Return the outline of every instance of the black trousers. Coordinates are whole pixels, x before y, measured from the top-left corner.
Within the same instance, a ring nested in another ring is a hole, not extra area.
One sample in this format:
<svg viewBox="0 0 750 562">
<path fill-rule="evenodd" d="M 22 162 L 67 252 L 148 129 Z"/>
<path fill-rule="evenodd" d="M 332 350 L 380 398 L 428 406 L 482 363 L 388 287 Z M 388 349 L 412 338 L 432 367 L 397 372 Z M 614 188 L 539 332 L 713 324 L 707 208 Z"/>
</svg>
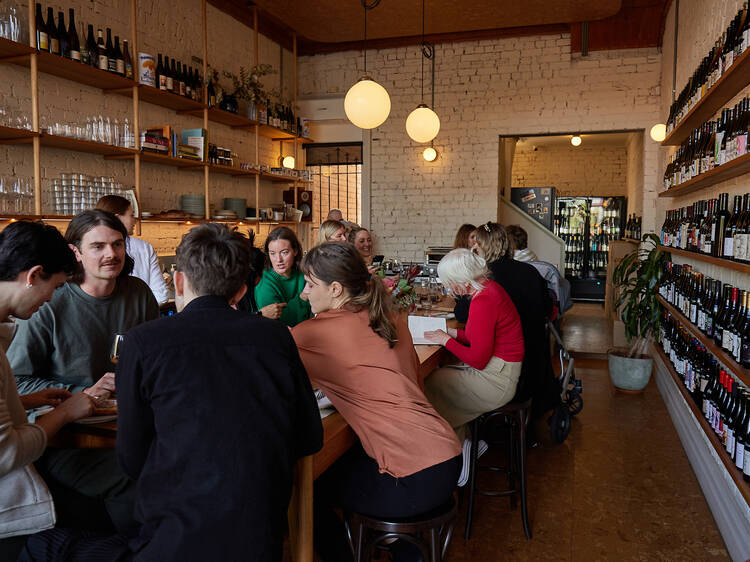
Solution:
<svg viewBox="0 0 750 562">
<path fill-rule="evenodd" d="M 347 562 L 353 560 L 343 522 L 336 513 L 335 508 L 381 518 L 397 518 L 414 516 L 432 510 L 446 502 L 455 488 L 461 468 L 461 455 L 403 478 L 398 478 L 380 473 L 377 462 L 368 456 L 358 444 L 349 451 L 316 480 L 314 492 L 314 535 L 315 549 L 323 562 Z"/>
</svg>

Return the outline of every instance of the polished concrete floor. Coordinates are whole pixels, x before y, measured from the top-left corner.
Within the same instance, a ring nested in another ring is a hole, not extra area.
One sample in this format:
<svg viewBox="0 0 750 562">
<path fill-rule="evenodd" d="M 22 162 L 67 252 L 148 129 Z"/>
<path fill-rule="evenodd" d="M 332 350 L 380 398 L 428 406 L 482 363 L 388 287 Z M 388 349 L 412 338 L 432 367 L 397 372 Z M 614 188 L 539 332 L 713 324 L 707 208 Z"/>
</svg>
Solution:
<svg viewBox="0 0 750 562">
<path fill-rule="evenodd" d="M 519 508 L 511 512 L 508 499 L 478 497 L 471 540 L 463 539 L 464 508 L 459 516 L 456 532 L 447 554 L 447 562 L 474 562 L 516 560 L 622 561 L 629 560 L 699 561 L 729 559 L 721 538 L 654 381 L 639 395 L 625 395 L 614 390 L 608 377 L 606 360 L 589 357 L 576 358 L 576 374 L 583 382 L 584 409 L 573 421 L 568 439 L 558 446 L 551 443 L 544 420 L 537 424 L 541 445 L 528 453 L 529 503 L 533 539 L 525 540 Z M 567 348 L 586 353 L 605 353 L 611 342 L 602 306 L 577 304 L 569 313 L 564 325 L 564 336 Z M 495 480 L 502 486 L 504 477 L 484 472 L 482 483 L 489 488 Z"/>
</svg>

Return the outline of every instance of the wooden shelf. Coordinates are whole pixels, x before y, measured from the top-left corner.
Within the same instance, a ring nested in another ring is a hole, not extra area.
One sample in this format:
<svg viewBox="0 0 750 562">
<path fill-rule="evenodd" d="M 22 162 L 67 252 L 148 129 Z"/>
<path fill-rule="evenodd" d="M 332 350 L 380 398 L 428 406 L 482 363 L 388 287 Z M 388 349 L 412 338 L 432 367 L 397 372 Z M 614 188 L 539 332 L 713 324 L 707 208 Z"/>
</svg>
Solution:
<svg viewBox="0 0 750 562">
<path fill-rule="evenodd" d="M 678 146 L 689 136 L 692 131 L 713 117 L 716 112 L 750 83 L 750 50 L 746 50 L 733 64 L 730 68 L 706 93 L 669 134 L 661 144 L 665 146 Z"/>
<path fill-rule="evenodd" d="M 201 171 L 205 165 L 203 162 L 197 161 L 193 161 L 176 157 L 145 151 L 140 152 L 140 158 L 141 162 L 172 166 L 179 169 Z M 128 158 L 133 158 L 135 153 L 133 155 L 129 155 Z M 108 157 L 111 158 L 118 158 L 116 157 Z"/>
<path fill-rule="evenodd" d="M 736 158 L 725 164 L 714 168 L 689 180 L 660 193 L 658 197 L 679 197 L 716 184 L 745 174 L 750 173 L 750 151 L 740 157 Z"/>
<path fill-rule="evenodd" d="M 275 183 L 291 183 L 295 182 L 306 183 L 311 180 L 303 180 L 297 177 L 288 176 L 284 175 L 266 172 L 260 172 L 261 179 L 269 180 Z"/>
<path fill-rule="evenodd" d="M 639 244 L 641 243 L 641 240 L 629 238 L 622 238 L 618 240 L 615 241 L 620 241 L 625 242 Z"/>
<path fill-rule="evenodd" d="M 104 90 L 113 90 L 124 94 L 138 84 L 134 81 L 120 76 L 116 74 L 101 70 L 48 52 L 37 51 L 38 71 L 60 77 L 75 82 Z M 10 55 L 3 60 L 11 63 L 30 68 L 30 54 L 36 51 L 28 47 L 28 53 L 15 56 Z M 13 48 L 27 47 L 16 43 Z M 4 43 L 13 43 L 3 39 L 5 48 L 10 48 Z M 4 48 L 0 47 L 0 55 Z"/>
<path fill-rule="evenodd" d="M 750 274 L 750 264 L 746 264 L 722 258 L 676 248 L 659 245 L 658 247 L 663 251 L 690 258 L 696 260 L 743 273 Z"/>
<path fill-rule="evenodd" d="M 0 38 L 0 61 L 15 62 L 7 59 L 27 56 L 34 52 L 34 49 L 28 45 L 12 41 L 4 38 Z"/>
<path fill-rule="evenodd" d="M 197 117 L 202 115 L 202 111 L 206 108 L 205 104 L 193 100 L 176 94 L 158 89 L 152 86 L 142 84 L 138 84 L 139 96 L 140 101 L 170 109 L 178 112 L 191 114 L 194 112 L 201 112 L 201 114 L 196 114 Z M 126 92 L 117 92 L 126 95 Z"/>
<path fill-rule="evenodd" d="M 727 470 L 730 476 L 746 501 L 750 504 L 750 485 L 745 481 L 741 472 L 734 463 L 716 434 L 695 402 L 688 392 L 679 376 L 672 365 L 669 359 L 659 345 L 652 343 L 652 354 L 655 354 L 662 362 L 674 380 L 675 383 L 685 400 L 695 418 Z"/>
<path fill-rule="evenodd" d="M 207 164 L 210 170 L 218 173 L 225 174 L 235 177 L 253 177 L 258 176 L 259 172 L 255 170 L 247 170 L 235 167 L 217 164 Z"/>
<path fill-rule="evenodd" d="M 0 144 L 27 144 L 31 143 L 33 138 L 40 135 L 38 133 L 29 130 L 0 126 Z"/>
<path fill-rule="evenodd" d="M 657 298 L 664 308 L 671 312 L 673 316 L 699 340 L 707 349 L 711 353 L 723 364 L 730 370 L 732 374 L 746 386 L 750 386 L 750 372 L 734 361 L 734 359 L 725 351 L 714 343 L 712 338 L 708 337 L 685 317 L 679 310 L 669 303 L 658 294 Z"/>
<path fill-rule="evenodd" d="M 272 141 L 285 141 L 290 142 L 294 141 L 300 144 L 307 144 L 316 142 L 313 139 L 305 137 L 295 137 L 291 138 L 283 137 L 272 137 Z"/>
<path fill-rule="evenodd" d="M 258 122 L 243 116 L 222 110 L 216 107 L 210 107 L 208 110 L 208 120 L 217 123 L 223 124 L 238 129 L 254 127 Z M 191 109 L 183 111 L 179 111 L 179 113 L 197 116 L 202 116 L 202 104 L 200 109 Z"/>
<path fill-rule="evenodd" d="M 135 154 L 135 150 L 106 144 L 53 135 L 40 134 L 40 145 L 48 147 L 57 148 L 81 152 L 106 156 L 127 156 L 131 157 Z"/>
</svg>

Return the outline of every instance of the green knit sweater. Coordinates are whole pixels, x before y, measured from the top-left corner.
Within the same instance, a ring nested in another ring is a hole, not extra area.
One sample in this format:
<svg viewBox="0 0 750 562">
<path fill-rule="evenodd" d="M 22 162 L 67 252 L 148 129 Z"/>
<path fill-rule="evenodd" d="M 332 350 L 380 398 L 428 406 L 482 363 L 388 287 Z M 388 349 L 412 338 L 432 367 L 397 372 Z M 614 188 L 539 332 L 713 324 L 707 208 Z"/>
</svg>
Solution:
<svg viewBox="0 0 750 562">
<path fill-rule="evenodd" d="M 259 310 L 272 303 L 286 302 L 287 306 L 283 309 L 280 319 L 283 323 L 291 327 L 311 317 L 311 309 L 309 303 L 299 297 L 305 285 L 304 277 L 300 269 L 295 269 L 289 277 L 283 277 L 272 270 L 265 270 L 260 282 L 255 288 L 255 299 Z"/>
</svg>

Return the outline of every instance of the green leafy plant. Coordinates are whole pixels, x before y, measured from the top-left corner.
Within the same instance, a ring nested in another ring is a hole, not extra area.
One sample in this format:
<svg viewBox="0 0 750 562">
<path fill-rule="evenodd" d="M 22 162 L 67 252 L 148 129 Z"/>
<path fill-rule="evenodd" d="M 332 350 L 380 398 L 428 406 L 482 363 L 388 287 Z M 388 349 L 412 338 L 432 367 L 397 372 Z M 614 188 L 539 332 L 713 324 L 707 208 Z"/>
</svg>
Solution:
<svg viewBox="0 0 750 562">
<path fill-rule="evenodd" d="M 240 73 L 239 77 L 232 73 L 226 71 L 222 72 L 225 77 L 231 79 L 234 89 L 232 95 L 239 99 L 244 99 L 252 103 L 259 102 L 265 99 L 267 95 L 260 80 L 262 77 L 276 72 L 270 64 L 259 64 L 252 67 L 248 70 L 240 66 Z"/>
<path fill-rule="evenodd" d="M 643 234 L 641 246 L 623 258 L 613 271 L 613 284 L 617 291 L 617 308 L 624 323 L 626 338 L 631 344 L 628 356 L 632 357 L 644 354 L 648 343 L 659 328 L 661 317 L 661 307 L 657 299 L 659 283 L 663 275 L 665 263 L 671 259 L 670 254 L 661 250 L 658 246 L 661 241 L 654 233 Z"/>
</svg>

